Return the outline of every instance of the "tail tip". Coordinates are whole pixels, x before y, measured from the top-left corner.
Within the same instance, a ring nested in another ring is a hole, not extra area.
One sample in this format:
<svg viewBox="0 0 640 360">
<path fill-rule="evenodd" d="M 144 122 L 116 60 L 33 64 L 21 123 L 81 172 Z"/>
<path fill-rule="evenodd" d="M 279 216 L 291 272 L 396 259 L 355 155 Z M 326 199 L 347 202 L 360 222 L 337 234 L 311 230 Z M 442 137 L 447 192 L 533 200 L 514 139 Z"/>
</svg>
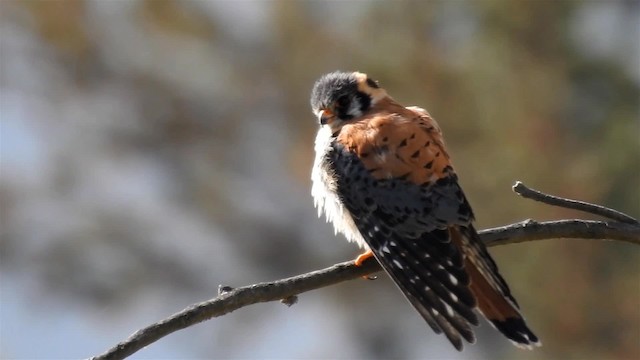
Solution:
<svg viewBox="0 0 640 360">
<path fill-rule="evenodd" d="M 541 347 L 542 345 L 541 341 L 531 341 L 524 343 L 526 342 L 519 342 L 509 339 L 512 343 L 513 344 L 517 347 L 524 350 L 533 350 L 537 347 Z"/>
<path fill-rule="evenodd" d="M 516 318 L 509 318 L 502 321 L 492 320 L 492 324 L 503 334 L 517 347 L 522 349 L 531 350 L 542 345 L 541 341 L 538 338 L 527 326 L 523 318 L 520 317 Z"/>
</svg>

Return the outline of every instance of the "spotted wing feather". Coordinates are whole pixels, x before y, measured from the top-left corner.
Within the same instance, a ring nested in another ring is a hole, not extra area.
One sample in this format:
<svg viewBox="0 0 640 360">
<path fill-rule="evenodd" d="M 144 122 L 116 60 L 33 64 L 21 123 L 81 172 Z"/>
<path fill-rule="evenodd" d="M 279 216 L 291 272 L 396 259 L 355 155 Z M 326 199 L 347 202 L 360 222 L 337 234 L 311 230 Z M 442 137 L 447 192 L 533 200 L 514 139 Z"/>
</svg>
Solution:
<svg viewBox="0 0 640 360">
<path fill-rule="evenodd" d="M 462 213 L 458 186 L 454 174 L 429 186 L 419 186 L 402 179 L 375 179 L 357 156 L 338 143 L 334 143 L 334 147 L 328 155 L 337 184 L 338 194 L 353 218 L 361 234 L 385 270 L 431 327 L 438 333 L 443 332 L 457 349 L 463 348 L 461 338 L 469 342 L 476 341 L 470 326 L 479 324 L 473 309 L 476 305 L 474 297 L 469 288 L 469 278 L 464 268 L 464 260 L 462 254 L 451 241 L 447 228 L 448 218 L 464 218 L 467 222 L 471 216 L 470 208 L 462 206 Z"/>
</svg>

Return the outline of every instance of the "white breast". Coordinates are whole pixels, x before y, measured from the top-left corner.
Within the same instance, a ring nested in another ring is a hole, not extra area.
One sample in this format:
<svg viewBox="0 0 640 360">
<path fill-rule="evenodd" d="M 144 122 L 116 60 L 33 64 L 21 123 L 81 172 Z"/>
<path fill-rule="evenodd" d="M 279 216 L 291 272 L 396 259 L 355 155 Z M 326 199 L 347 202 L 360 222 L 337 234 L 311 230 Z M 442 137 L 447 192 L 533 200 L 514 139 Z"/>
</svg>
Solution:
<svg viewBox="0 0 640 360">
<path fill-rule="evenodd" d="M 326 154 L 331 148 L 331 129 L 326 126 L 322 126 L 318 133 L 315 142 L 315 148 L 316 156 L 311 176 L 312 182 L 312 195 L 314 199 L 314 204 L 318 210 L 319 218 L 324 212 L 327 222 L 332 222 L 336 233 L 340 232 L 350 241 L 356 242 L 360 247 L 369 249 L 359 232 L 350 213 L 341 202 L 337 193 L 337 185 L 334 172 L 332 174 L 331 165 L 326 162 Z"/>
</svg>

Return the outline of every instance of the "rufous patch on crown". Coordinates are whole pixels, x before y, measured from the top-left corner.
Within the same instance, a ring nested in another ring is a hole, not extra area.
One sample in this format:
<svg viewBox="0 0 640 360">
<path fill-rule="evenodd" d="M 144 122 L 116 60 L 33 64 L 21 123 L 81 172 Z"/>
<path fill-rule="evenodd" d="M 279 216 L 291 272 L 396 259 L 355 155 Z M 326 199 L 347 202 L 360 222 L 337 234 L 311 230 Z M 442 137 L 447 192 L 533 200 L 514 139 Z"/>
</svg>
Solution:
<svg viewBox="0 0 640 360">
<path fill-rule="evenodd" d="M 379 101 L 388 96 L 385 90 L 381 88 L 374 88 L 370 86 L 367 82 L 368 77 L 366 74 L 359 72 L 354 72 L 353 74 L 357 80 L 358 91 L 366 94 L 370 96 L 372 105 L 376 104 Z"/>
</svg>

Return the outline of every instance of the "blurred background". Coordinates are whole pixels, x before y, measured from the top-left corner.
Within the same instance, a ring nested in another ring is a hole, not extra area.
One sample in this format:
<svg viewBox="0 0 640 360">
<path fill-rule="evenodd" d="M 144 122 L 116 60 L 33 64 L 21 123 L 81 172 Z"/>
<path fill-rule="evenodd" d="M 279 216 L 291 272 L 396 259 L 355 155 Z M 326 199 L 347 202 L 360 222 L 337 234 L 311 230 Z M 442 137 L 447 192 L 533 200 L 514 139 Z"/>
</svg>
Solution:
<svg viewBox="0 0 640 360">
<path fill-rule="evenodd" d="M 1 67 L 0 277 L 0 358 L 65 359 L 97 355 L 140 328 L 216 294 L 218 285 L 242 286 L 298 274 L 354 258 L 360 252 L 317 217 L 310 194 L 310 173 L 316 124 L 308 105 L 309 90 L 320 75 L 333 70 L 360 70 L 378 80 L 400 103 L 427 107 L 444 130 L 459 176 L 478 217 L 478 229 L 529 219 L 589 218 L 582 214 L 521 199 L 509 190 L 515 180 L 549 193 L 599 203 L 640 217 L 640 45 L 640 1 L 458 1 L 370 2 L 278 1 L 4 1 L 0 2 Z M 344 359 L 636 359 L 640 357 L 640 249 L 627 243 L 587 240 L 550 240 L 491 248 L 543 347 L 533 352 L 519 351 L 484 322 L 478 330 L 479 342 L 460 355 L 443 338 L 434 334 L 384 275 L 378 281 L 354 281 L 307 293 L 291 309 L 277 303 L 255 305 L 173 334 L 135 354 L 132 359 L 312 359 L 327 358 Z"/>
</svg>

